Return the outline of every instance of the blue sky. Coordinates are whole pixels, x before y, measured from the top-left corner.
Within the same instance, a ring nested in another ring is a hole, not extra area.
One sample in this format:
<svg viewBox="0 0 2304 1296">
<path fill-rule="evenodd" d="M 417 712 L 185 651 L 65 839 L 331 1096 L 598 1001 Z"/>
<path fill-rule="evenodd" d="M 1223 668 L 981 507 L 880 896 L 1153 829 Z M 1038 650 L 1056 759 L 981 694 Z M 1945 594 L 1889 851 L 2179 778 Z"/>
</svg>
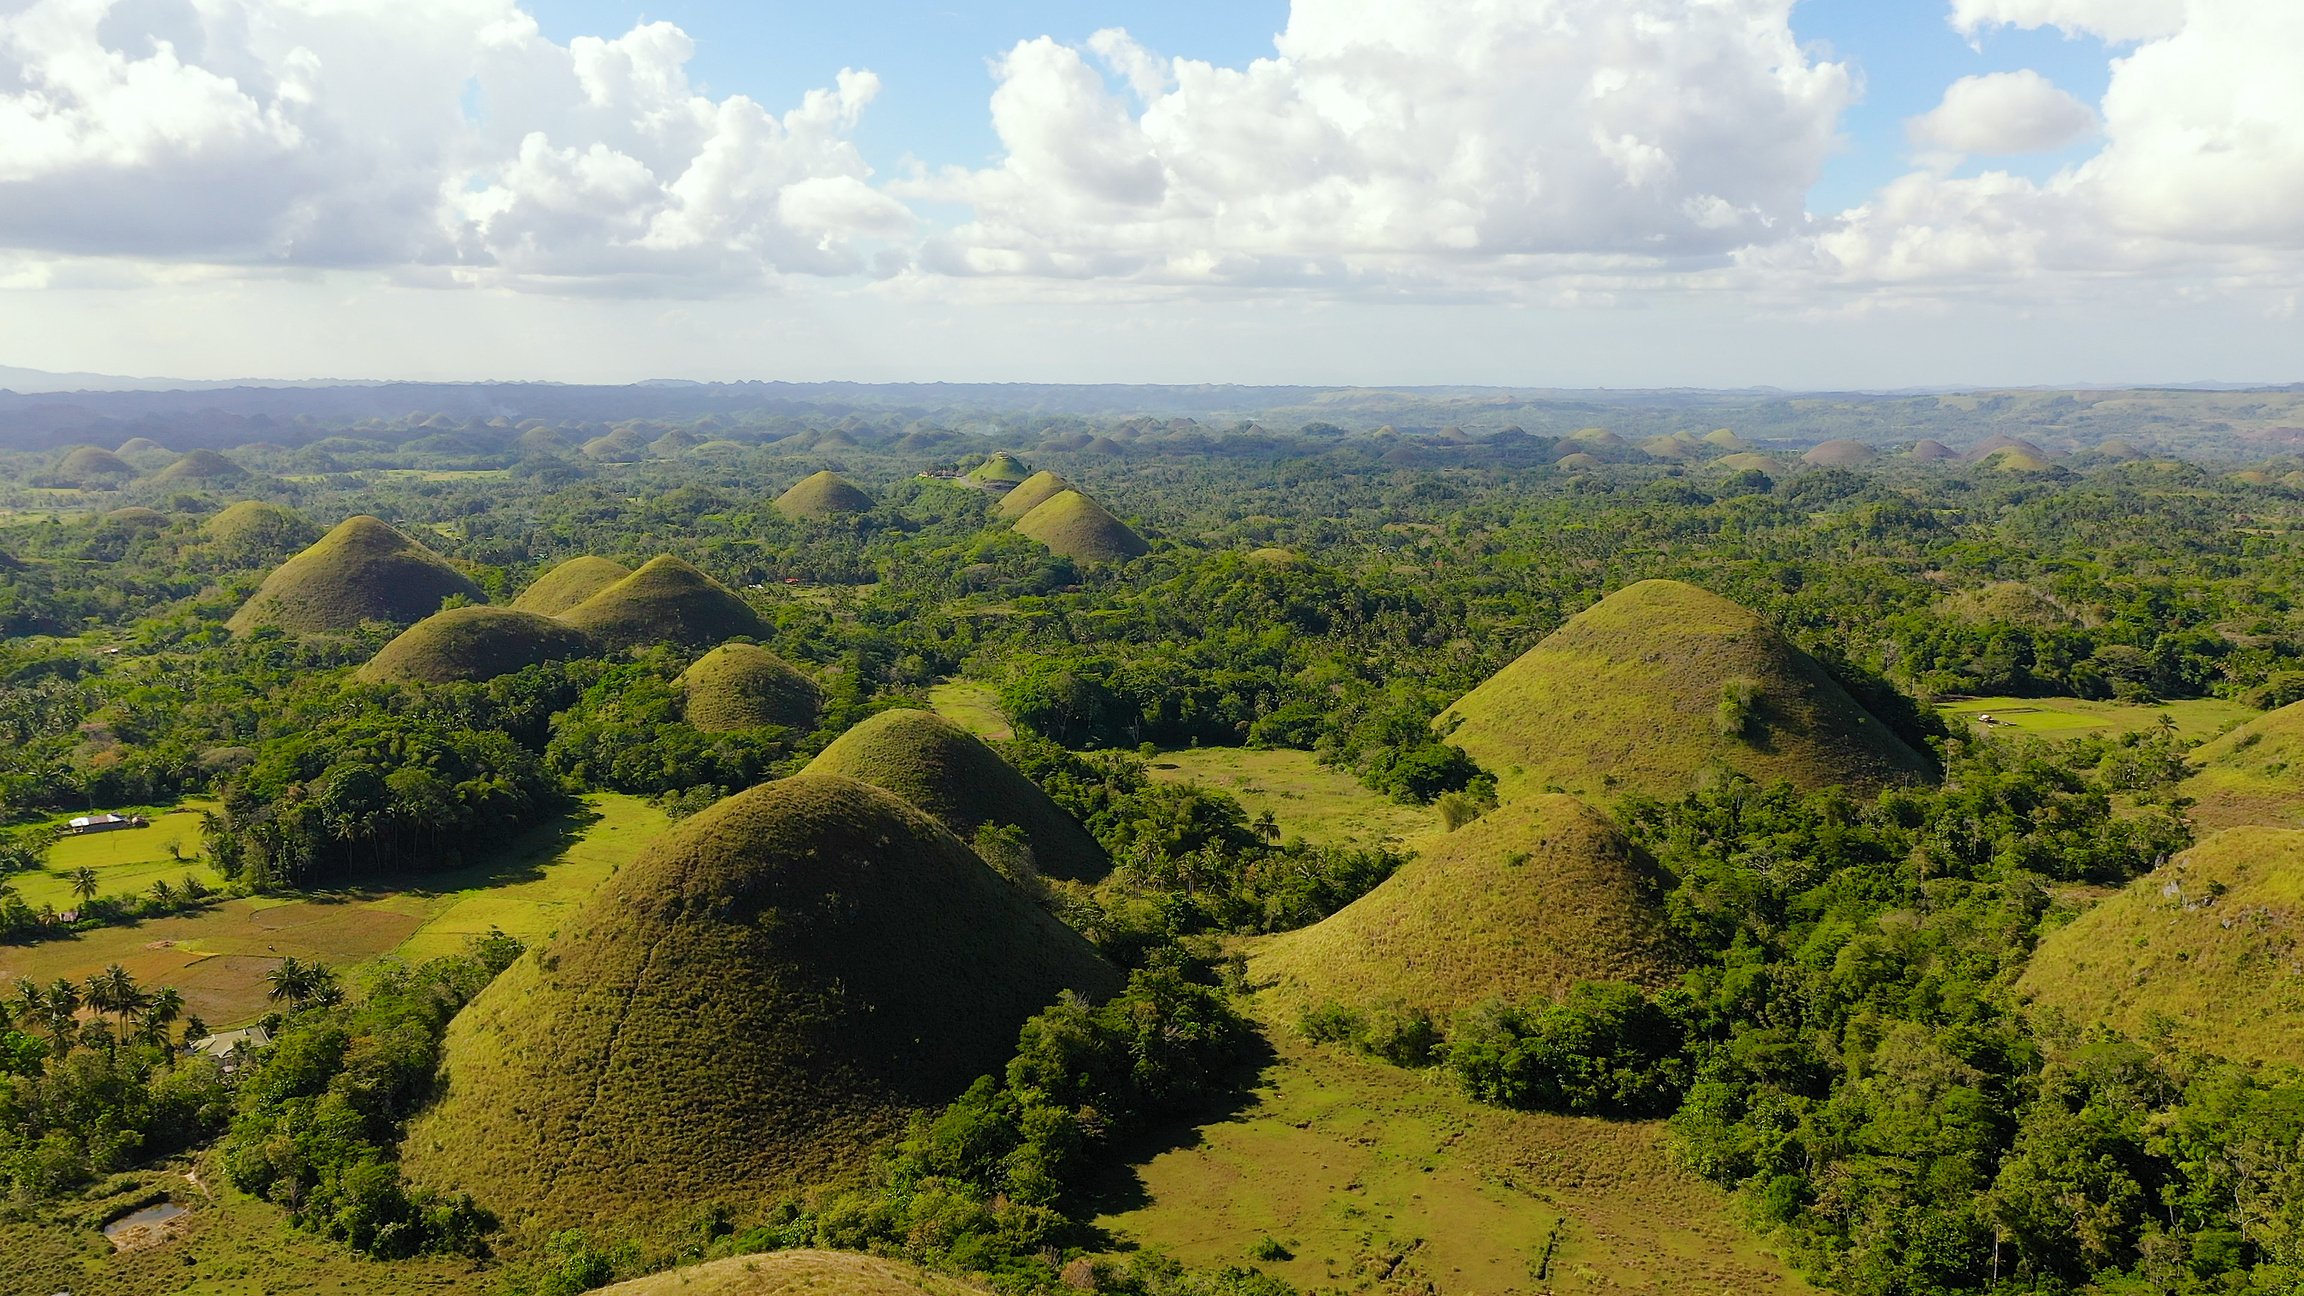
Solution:
<svg viewBox="0 0 2304 1296">
<path fill-rule="evenodd" d="M 1174 0 L 1170 3 L 433 0 L 405 7 L 234 0 L 19 0 L 0 6 L 0 365 L 198 377 L 733 378 L 1849 387 L 2304 380 L 2304 3 L 2229 0 Z"/>
</svg>

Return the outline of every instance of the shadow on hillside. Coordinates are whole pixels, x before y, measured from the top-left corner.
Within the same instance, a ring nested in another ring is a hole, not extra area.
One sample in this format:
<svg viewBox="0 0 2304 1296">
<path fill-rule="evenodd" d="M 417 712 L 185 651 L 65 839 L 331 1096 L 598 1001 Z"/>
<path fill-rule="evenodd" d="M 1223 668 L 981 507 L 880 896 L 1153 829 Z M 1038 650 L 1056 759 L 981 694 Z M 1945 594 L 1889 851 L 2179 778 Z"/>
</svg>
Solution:
<svg viewBox="0 0 2304 1296">
<path fill-rule="evenodd" d="M 1122 1213 L 1149 1205 L 1151 1200 L 1138 1168 L 1164 1153 L 1197 1147 L 1205 1144 L 1204 1129 L 1243 1117 L 1260 1103 L 1256 1092 L 1280 1058 L 1259 1027 L 1253 1023 L 1226 1093 L 1214 1103 L 1188 1117 L 1162 1124 L 1114 1147 L 1112 1161 L 1089 1197 L 1093 1215 Z M 1092 1245 L 1105 1250 L 1135 1250 L 1138 1244 L 1093 1230 L 1097 1235 Z"/>
<path fill-rule="evenodd" d="M 560 857 L 581 840 L 602 815 L 595 808 L 580 802 L 568 813 L 515 836 L 500 847 L 485 851 L 479 860 L 443 869 L 405 869 L 376 875 L 361 886 L 361 893 L 409 893 L 424 895 L 497 887 L 540 880 L 545 866 Z"/>
</svg>

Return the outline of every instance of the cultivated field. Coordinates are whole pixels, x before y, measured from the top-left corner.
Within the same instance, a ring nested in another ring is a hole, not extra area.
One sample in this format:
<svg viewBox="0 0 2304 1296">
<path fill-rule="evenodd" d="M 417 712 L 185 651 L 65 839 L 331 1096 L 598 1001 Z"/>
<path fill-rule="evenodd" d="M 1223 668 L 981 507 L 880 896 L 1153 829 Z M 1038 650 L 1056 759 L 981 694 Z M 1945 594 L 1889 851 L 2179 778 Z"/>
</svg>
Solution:
<svg viewBox="0 0 2304 1296">
<path fill-rule="evenodd" d="M 2211 698 L 2179 700 L 2153 704 L 2127 703 L 2070 698 L 1971 697 L 1940 702 L 1938 710 L 1957 732 L 1963 725 L 1979 725 L 1978 717 L 1989 714 L 1993 719 L 1992 733 L 2016 732 L 2051 739 L 2109 735 L 2154 729 L 2165 716 L 2182 736 L 2206 739 L 2260 714 L 2252 708 L 2230 699 Z"/>
<path fill-rule="evenodd" d="M 47 904 L 61 911 L 73 908 L 76 900 L 71 877 L 79 868 L 92 868 L 98 876 L 98 895 L 142 894 L 154 881 L 166 881 L 172 886 L 188 875 L 208 886 L 220 888 L 224 881 L 201 857 L 200 811 L 213 803 L 188 802 L 174 809 L 121 810 L 125 814 L 144 813 L 150 820 L 148 826 L 59 838 L 51 849 L 44 869 L 8 875 L 5 880 L 35 910 Z M 170 854 L 170 843 L 175 843 L 184 858 Z"/>
</svg>

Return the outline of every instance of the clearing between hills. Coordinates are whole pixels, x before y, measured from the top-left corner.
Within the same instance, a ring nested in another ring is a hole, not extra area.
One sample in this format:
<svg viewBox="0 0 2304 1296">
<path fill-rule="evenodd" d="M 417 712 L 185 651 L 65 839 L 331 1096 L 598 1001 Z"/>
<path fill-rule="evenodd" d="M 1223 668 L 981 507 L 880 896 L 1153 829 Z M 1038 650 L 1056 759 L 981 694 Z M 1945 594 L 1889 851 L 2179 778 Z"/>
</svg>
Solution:
<svg viewBox="0 0 2304 1296">
<path fill-rule="evenodd" d="M 2180 736 L 2203 739 L 2214 736 L 2261 713 L 2243 703 L 2223 698 L 2182 699 L 2154 704 L 2113 702 L 2064 697 L 1960 697 L 1939 702 L 1937 710 L 1957 730 L 1962 724 L 1975 725 L 1979 716 L 1990 714 L 1996 723 L 1991 730 L 2000 733 L 2011 731 L 2049 739 L 2115 735 L 2155 728 L 2163 716 L 2173 722 Z"/>
<path fill-rule="evenodd" d="M 1805 1293 L 1815 1290 L 1739 1225 L 1728 1196 L 1670 1165 L 1663 1124 L 1520 1113 L 1478 1105 L 1437 1079 L 1304 1042 L 1291 1027 L 1265 1023 L 1277 1054 L 1240 1112 L 1184 1130 L 1172 1147 L 1116 1177 L 1107 1211 L 1097 1222 L 1124 1245 L 1157 1246 L 1192 1266 L 1256 1265 L 1309 1291 L 1355 1290 L 1444 1296 L 1579 1291 Z M 1269 1238 L 1287 1252 L 1284 1258 L 1258 1258 L 1250 1250 Z"/>
<path fill-rule="evenodd" d="M 496 857 L 462 869 L 418 876 L 407 889 L 341 893 L 304 898 L 250 897 L 233 899 L 196 913 L 98 929 L 67 939 L 0 948 L 0 983 L 25 975 L 44 983 L 60 976 L 80 980 L 118 962 L 146 986 L 175 985 L 186 998 L 187 1011 L 220 1028 L 254 1019 L 269 1008 L 266 976 L 283 958 L 318 959 L 356 978 L 361 966 L 388 956 L 417 961 L 462 950 L 466 938 L 495 927 L 533 944 L 557 928 L 559 921 L 670 823 L 663 812 L 634 797 L 601 793 L 585 798 L 585 812 L 565 824 L 527 836 Z"/>
<path fill-rule="evenodd" d="M 1314 845 L 1371 847 L 1386 844 L 1411 848 L 1442 829 L 1435 809 L 1395 802 L 1369 789 L 1349 773 L 1319 764 L 1311 753 L 1288 749 L 1194 748 L 1161 752 L 1148 760 L 1151 778 L 1169 782 L 1194 782 L 1236 797 L 1252 816 L 1270 810 L 1285 839 L 1299 837 Z"/>
<path fill-rule="evenodd" d="M 1 876 L 34 910 L 48 904 L 60 911 L 73 909 L 77 901 L 71 875 L 83 866 L 97 872 L 99 896 L 143 893 L 157 880 L 174 885 L 188 874 L 209 887 L 220 889 L 225 883 L 201 855 L 201 810 L 215 807 L 215 802 L 187 801 L 173 808 L 129 808 L 119 813 L 147 815 L 148 826 L 61 837 L 51 847 L 44 868 Z M 185 855 L 181 860 L 169 852 L 171 842 Z"/>
<path fill-rule="evenodd" d="M 927 697 L 929 708 L 979 738 L 988 741 L 1006 740 L 1014 736 L 1013 729 L 999 707 L 997 691 L 987 685 L 967 680 L 952 680 L 930 686 Z"/>
</svg>

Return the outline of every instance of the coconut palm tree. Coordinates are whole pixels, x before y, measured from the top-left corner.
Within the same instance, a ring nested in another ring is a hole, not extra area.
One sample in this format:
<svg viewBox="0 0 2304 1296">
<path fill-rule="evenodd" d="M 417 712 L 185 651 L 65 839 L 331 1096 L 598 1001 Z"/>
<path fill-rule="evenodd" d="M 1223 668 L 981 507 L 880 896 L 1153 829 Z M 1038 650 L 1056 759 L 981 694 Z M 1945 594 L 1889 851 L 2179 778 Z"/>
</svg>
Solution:
<svg viewBox="0 0 2304 1296">
<path fill-rule="evenodd" d="M 1256 816 L 1253 827 L 1259 838 L 1269 845 L 1277 845 L 1282 834 L 1273 812 L 1269 809 L 1265 809 Z"/>
<path fill-rule="evenodd" d="M 82 866 L 74 871 L 70 876 L 72 891 L 83 904 L 96 898 L 99 886 L 98 874 L 91 867 Z"/>
<path fill-rule="evenodd" d="M 41 996 L 41 1011 L 45 1027 L 51 1034 L 54 1052 L 59 1058 L 68 1053 L 78 1032 L 77 1012 L 81 1004 L 78 988 L 67 979 L 59 978 Z"/>
<path fill-rule="evenodd" d="M 182 1014 L 184 1002 L 180 992 L 174 986 L 165 986 L 146 997 L 139 1020 L 139 1036 L 147 1042 L 166 1046 L 170 1044 L 170 1028 Z"/>
<path fill-rule="evenodd" d="M 154 901 L 164 906 L 172 905 L 176 898 L 176 892 L 164 878 L 153 882 L 149 890 L 150 894 Z"/>
<path fill-rule="evenodd" d="M 115 963 L 87 979 L 86 1004 L 100 1013 L 109 1012 L 118 1015 L 121 1035 L 127 1034 L 128 1020 L 145 1004 L 146 996 L 131 975 L 120 965 Z"/>
</svg>

